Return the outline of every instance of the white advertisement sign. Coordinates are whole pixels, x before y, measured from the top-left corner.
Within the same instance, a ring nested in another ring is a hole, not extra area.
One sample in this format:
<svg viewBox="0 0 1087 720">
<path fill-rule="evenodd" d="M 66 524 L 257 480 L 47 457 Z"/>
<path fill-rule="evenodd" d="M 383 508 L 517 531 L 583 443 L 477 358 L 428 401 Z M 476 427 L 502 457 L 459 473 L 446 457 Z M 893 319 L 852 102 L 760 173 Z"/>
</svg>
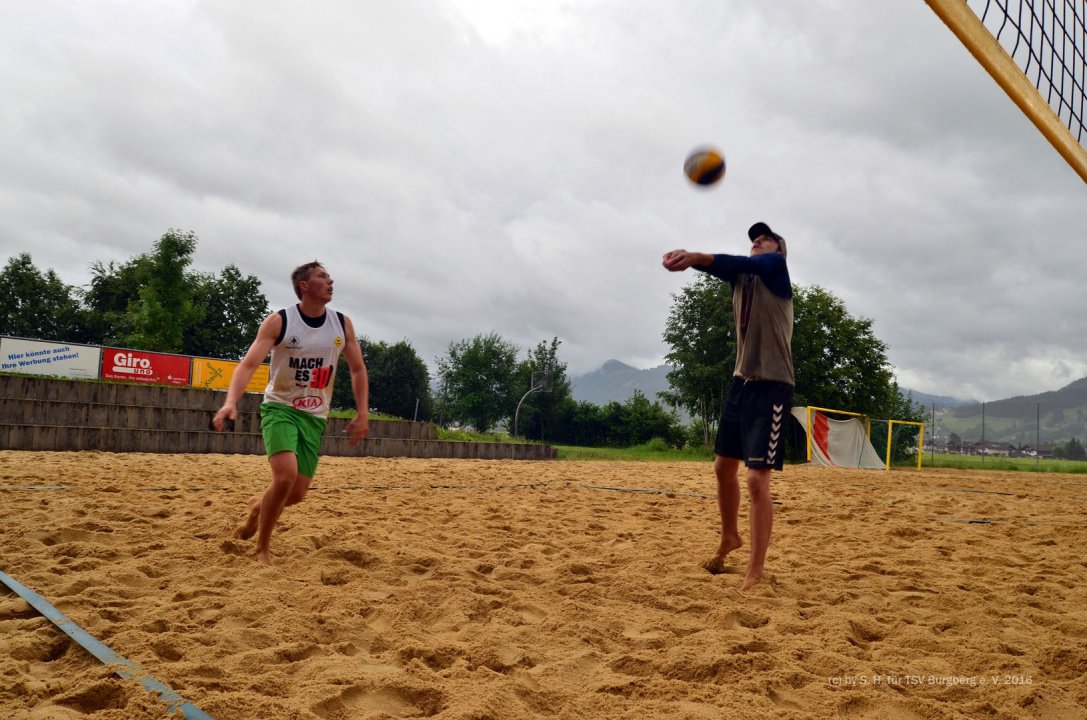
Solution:
<svg viewBox="0 0 1087 720">
<path fill-rule="evenodd" d="M 0 339 L 0 371 L 15 373 L 53 376 L 86 379 L 97 379 L 102 348 L 82 345 L 19 339 L 4 337 Z"/>
</svg>

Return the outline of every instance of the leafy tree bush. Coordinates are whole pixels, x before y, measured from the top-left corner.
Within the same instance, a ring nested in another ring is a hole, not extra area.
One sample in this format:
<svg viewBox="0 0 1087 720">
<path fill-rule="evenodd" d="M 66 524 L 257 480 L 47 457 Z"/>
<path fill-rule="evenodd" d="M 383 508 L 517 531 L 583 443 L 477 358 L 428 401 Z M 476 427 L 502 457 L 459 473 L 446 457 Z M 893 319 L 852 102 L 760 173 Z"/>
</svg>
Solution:
<svg viewBox="0 0 1087 720">
<path fill-rule="evenodd" d="M 1087 451 L 1082 444 L 1077 438 L 1073 437 L 1065 443 L 1057 445 L 1054 449 L 1054 454 L 1057 458 L 1072 460 L 1083 460 L 1087 459 Z"/>
<path fill-rule="evenodd" d="M 186 269 L 191 263 L 197 240 L 195 233 L 170 230 L 155 244 L 152 252 L 147 258 L 136 299 L 129 303 L 128 310 L 132 327 L 125 345 L 138 349 L 172 352 L 182 352 L 185 330 L 199 322 L 199 313 L 194 309 L 193 300 L 194 284 Z"/>
<path fill-rule="evenodd" d="M 639 391 L 624 403 L 613 402 L 600 406 L 584 401 L 579 402 L 569 399 L 560 407 L 557 415 L 559 419 L 551 440 L 558 443 L 588 447 L 629 447 L 645 443 L 654 438 L 659 438 L 672 447 L 683 447 L 686 442 L 686 433 L 673 414 L 656 402 L 651 402 Z"/>
<path fill-rule="evenodd" d="M 515 382 L 517 347 L 496 333 L 480 334 L 471 339 L 450 343 L 447 355 L 438 359 L 438 373 L 441 389 L 439 403 L 441 414 L 448 420 L 468 425 L 480 432 L 485 432 L 499 422 L 511 418 L 517 400 L 513 398 Z"/>
<path fill-rule="evenodd" d="M 35 266 L 29 253 L 22 253 L 9 259 L 0 274 L 0 334 L 35 339 L 79 342 L 86 341 L 86 318 L 79 304 L 77 289 L 63 283 L 52 268 L 44 273 Z"/>
<path fill-rule="evenodd" d="M 91 266 L 92 280 L 82 299 L 86 317 L 86 341 L 99 344 L 227 359 L 241 359 L 269 310 L 259 279 L 252 275 L 244 276 L 236 266 L 229 265 L 218 274 L 188 272 L 198 240 L 194 233 L 170 229 L 154 246 L 152 252 L 139 255 L 123 263 L 95 261 Z"/>
<path fill-rule="evenodd" d="M 241 360 L 255 336 L 262 322 L 270 312 L 268 302 L 261 290 L 261 281 L 253 275 L 244 276 L 236 266 L 228 265 L 217 275 L 206 273 L 192 275 L 189 279 L 193 287 L 193 311 L 200 320 L 183 329 L 183 353 L 199 356 Z"/>
<path fill-rule="evenodd" d="M 672 348 L 665 358 L 674 368 L 668 375 L 670 389 L 661 395 L 669 404 L 685 408 L 700 427 L 703 445 L 712 443 L 717 421 L 730 384 L 735 358 L 735 329 L 731 286 L 721 279 L 702 273 L 697 273 L 695 280 L 676 295 L 667 321 L 663 339 Z"/>
<path fill-rule="evenodd" d="M 550 342 L 541 341 L 517 367 L 514 385 L 515 411 L 517 402 L 521 402 L 520 412 L 517 418 L 517 433 L 527 438 L 543 440 L 553 436 L 562 421 L 561 408 L 571 397 L 571 385 L 566 373 L 567 364 L 558 359 L 558 351 L 561 341 L 555 336 Z M 526 396 L 534 372 L 551 372 L 552 383 L 550 392 L 535 392 Z"/>
<path fill-rule="evenodd" d="M 576 401 L 570 398 L 560 405 L 557 415 L 558 419 L 552 439 L 558 443 L 588 447 L 597 447 L 606 445 L 609 437 L 608 427 L 602 407 L 587 401 Z"/>
<path fill-rule="evenodd" d="M 428 420 L 432 417 L 433 403 L 428 369 L 407 339 L 392 344 L 360 337 L 359 341 L 363 349 L 369 381 L 369 403 L 372 409 L 385 414 L 406 419 Z M 355 408 L 350 379 L 350 372 L 345 362 L 338 363 L 332 402 L 334 408 Z M 415 409 L 418 401 L 418 415 Z"/>
</svg>

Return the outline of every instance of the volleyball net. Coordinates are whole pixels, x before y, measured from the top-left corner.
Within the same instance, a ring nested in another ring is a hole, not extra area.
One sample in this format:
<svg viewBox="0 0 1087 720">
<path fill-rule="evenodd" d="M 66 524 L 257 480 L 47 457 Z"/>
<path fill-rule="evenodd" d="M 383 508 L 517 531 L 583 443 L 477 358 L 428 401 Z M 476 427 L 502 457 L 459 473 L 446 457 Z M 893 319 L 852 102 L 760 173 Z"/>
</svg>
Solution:
<svg viewBox="0 0 1087 720">
<path fill-rule="evenodd" d="M 1087 182 L 1087 123 L 1085 119 L 1087 74 L 1087 0 L 925 0 L 928 4 L 1079 175 Z"/>
</svg>

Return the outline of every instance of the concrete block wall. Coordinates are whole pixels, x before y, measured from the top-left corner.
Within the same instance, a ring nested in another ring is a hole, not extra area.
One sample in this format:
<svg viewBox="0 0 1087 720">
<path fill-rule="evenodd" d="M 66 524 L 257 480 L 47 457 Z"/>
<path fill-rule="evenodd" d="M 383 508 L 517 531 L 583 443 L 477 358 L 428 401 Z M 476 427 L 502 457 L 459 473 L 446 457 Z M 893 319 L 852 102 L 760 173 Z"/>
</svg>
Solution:
<svg viewBox="0 0 1087 720">
<path fill-rule="evenodd" d="M 246 394 L 240 402 L 234 432 L 211 432 L 207 426 L 214 412 L 222 405 L 223 392 L 203 389 L 82 381 L 0 374 L 0 449 L 62 451 L 94 450 L 120 452 L 264 454 L 259 422 L 260 394 Z M 429 423 L 371 420 L 370 438 L 352 446 L 343 432 L 349 420 L 330 419 L 321 450 L 324 455 L 351 456 L 550 460 L 557 456 L 552 446 L 505 443 L 438 441 L 435 427 Z"/>
</svg>

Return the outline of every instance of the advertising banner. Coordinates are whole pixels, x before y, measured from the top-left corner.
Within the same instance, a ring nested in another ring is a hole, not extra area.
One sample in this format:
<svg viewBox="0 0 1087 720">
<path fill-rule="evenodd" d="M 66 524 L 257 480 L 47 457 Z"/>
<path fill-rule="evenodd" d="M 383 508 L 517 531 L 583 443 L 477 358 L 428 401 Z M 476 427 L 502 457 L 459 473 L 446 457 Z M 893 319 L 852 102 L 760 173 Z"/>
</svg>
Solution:
<svg viewBox="0 0 1087 720">
<path fill-rule="evenodd" d="M 97 379 L 101 355 L 101 348 L 89 346 L 3 337 L 0 341 L 0 371 L 16 373 L 86 379 Z"/>
<path fill-rule="evenodd" d="M 169 385 L 188 385 L 192 361 L 191 357 L 134 350 L 128 350 L 113 348 L 104 348 L 101 375 L 101 379 Z"/>
<path fill-rule="evenodd" d="M 209 389 L 226 390 L 235 371 L 240 362 L 203 358 L 193 358 L 191 385 L 195 387 Z M 245 392 L 263 393 L 269 381 L 269 365 L 260 365 L 256 370 L 247 387 Z"/>
</svg>

